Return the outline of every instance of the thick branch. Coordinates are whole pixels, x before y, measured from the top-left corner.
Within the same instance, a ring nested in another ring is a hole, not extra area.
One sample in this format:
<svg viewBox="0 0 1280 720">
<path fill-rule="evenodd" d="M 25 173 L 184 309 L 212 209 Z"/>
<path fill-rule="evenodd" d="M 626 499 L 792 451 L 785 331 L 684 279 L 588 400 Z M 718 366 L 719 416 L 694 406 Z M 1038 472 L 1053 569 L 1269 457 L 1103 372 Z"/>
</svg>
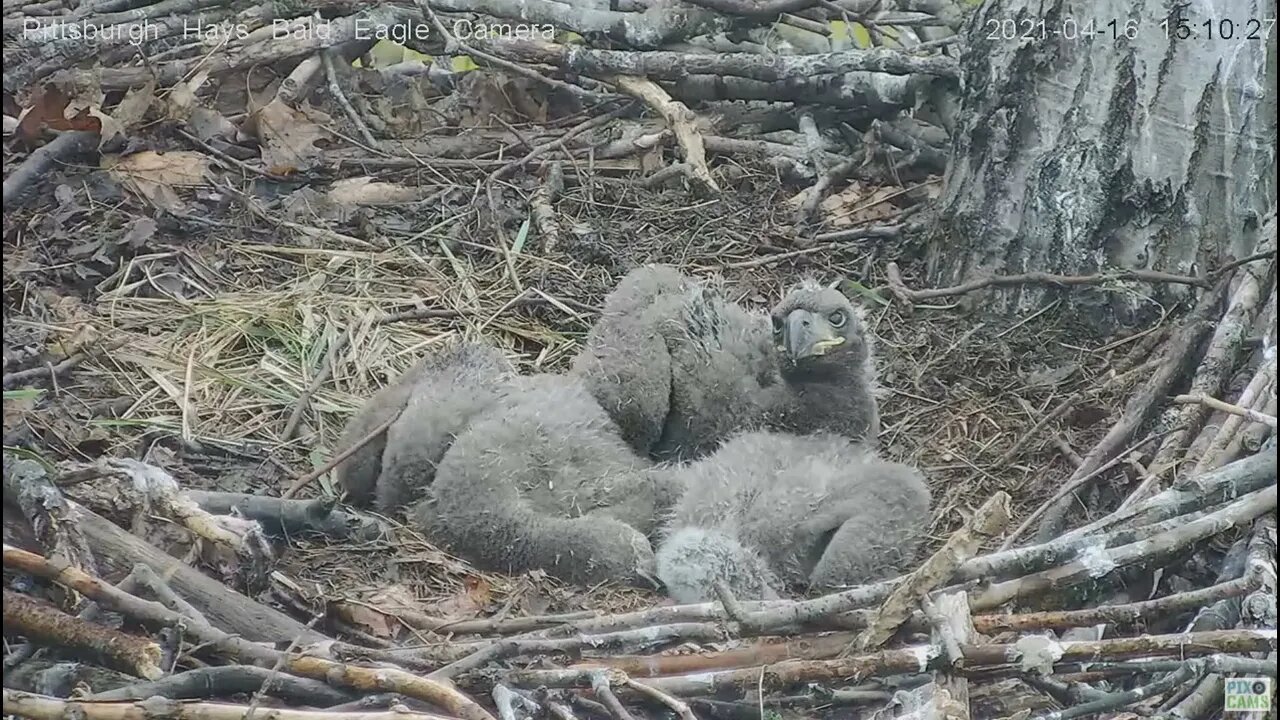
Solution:
<svg viewBox="0 0 1280 720">
<path fill-rule="evenodd" d="M 108 628 L 68 615 L 50 604 L 38 601 L 21 593 L 3 589 L 3 624 L 6 631 L 24 635 L 30 640 L 57 646 L 92 652 L 112 661 L 118 668 L 147 679 L 156 679 L 164 674 L 160 666 L 161 650 L 156 643 Z"/>
<path fill-rule="evenodd" d="M 911 56 L 896 50 L 880 48 L 802 55 L 764 55 L 752 53 L 682 53 L 666 51 L 637 52 L 595 49 L 576 45 L 562 45 L 532 40 L 502 39 L 479 43 L 480 47 L 500 56 L 528 62 L 553 65 L 592 75 L 631 75 L 659 80 L 678 80 L 694 75 L 742 78 L 765 82 L 796 80 L 822 75 L 837 75 L 852 72 L 872 72 L 899 75 L 919 74 L 955 78 L 959 76 L 959 68 L 955 60 L 945 56 Z"/>
<path fill-rule="evenodd" d="M 394 691 L 438 705 L 466 720 L 495 720 L 484 708 L 450 686 L 394 668 L 365 668 L 349 666 L 319 657 L 288 655 L 183 617 L 157 603 L 142 600 L 119 590 L 75 568 L 60 568 L 41 556 L 5 545 L 3 557 L 5 566 L 51 580 L 75 590 L 108 608 L 154 626 L 167 626 L 184 622 L 190 636 L 231 657 L 269 666 L 279 663 L 282 669 L 297 675 L 319 679 L 341 686 L 362 690 Z"/>
<path fill-rule="evenodd" d="M 3 710 L 5 714 L 37 720 L 63 720 L 69 717 L 79 717 L 88 720 L 241 720 L 248 716 L 248 707 L 222 703 L 188 703 L 155 696 L 135 703 L 74 701 L 13 691 L 5 688 L 3 695 Z M 453 720 L 447 717 L 435 714 L 414 712 L 399 708 L 378 712 L 354 712 L 336 713 L 329 711 L 299 710 L 278 707 L 262 714 L 277 720 Z"/>
<path fill-rule="evenodd" d="M 648 679 L 646 684 L 671 694 L 681 696 L 721 694 L 734 695 L 756 690 L 774 691 L 805 683 L 843 681 L 848 679 L 922 672 L 938 666 L 942 659 L 926 645 L 831 660 L 811 661 L 784 661 L 763 666 L 720 672 Z M 1055 644 L 1051 654 L 1058 657 L 1057 662 L 1089 662 L 1151 656 L 1191 657 L 1225 653 L 1268 652 L 1276 648 L 1275 630 L 1232 630 L 1200 633 L 1183 633 Z M 589 687 L 592 670 L 521 670 L 508 673 L 506 681 L 519 687 Z M 985 667 L 1002 667 L 1019 660 L 1022 652 L 1013 644 L 983 644 L 961 646 L 967 669 L 972 671 Z"/>
<path fill-rule="evenodd" d="M 858 651 L 881 646 L 891 638 L 901 624 L 907 620 L 920 598 L 950 580 L 959 566 L 974 555 L 983 543 L 1001 534 L 1009 520 L 1009 496 L 1001 490 L 987 500 L 973 515 L 963 527 L 951 536 L 945 544 L 918 568 L 897 585 L 882 605 L 871 624 L 854 645 Z"/>
</svg>

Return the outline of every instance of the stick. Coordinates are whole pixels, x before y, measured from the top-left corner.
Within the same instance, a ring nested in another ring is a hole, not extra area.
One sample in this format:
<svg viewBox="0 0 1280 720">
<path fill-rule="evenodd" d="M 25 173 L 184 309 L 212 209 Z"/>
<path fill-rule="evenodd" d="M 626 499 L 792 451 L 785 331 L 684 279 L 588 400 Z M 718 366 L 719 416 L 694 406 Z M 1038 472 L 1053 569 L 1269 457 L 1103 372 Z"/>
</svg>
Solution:
<svg viewBox="0 0 1280 720">
<path fill-rule="evenodd" d="M 93 550 L 98 570 L 81 567 L 88 574 L 124 575 L 131 572 L 135 564 L 144 563 L 164 578 L 219 626 L 253 640 L 286 641 L 296 635 L 304 626 L 278 610 L 258 603 L 186 564 L 72 500 L 63 498 L 59 492 L 58 497 L 65 507 L 60 510 L 59 523 L 73 528 Z M 50 488 L 40 464 L 25 460 L 6 463 L 5 486 L 7 496 L 14 497 L 14 483 L 20 488 L 42 483 Z M 311 633 L 308 640 L 315 642 L 329 639 L 318 633 Z"/>
<path fill-rule="evenodd" d="M 1209 666 L 1202 660 L 1190 660 L 1180 668 L 1149 684 L 1125 691 L 1108 694 L 1095 700 L 1063 710 L 1038 716 L 1036 720 L 1067 720 L 1100 714 L 1105 712 L 1134 704 L 1145 699 L 1158 696 L 1203 675 Z"/>
<path fill-rule="evenodd" d="M 1016 579 L 993 584 L 971 596 L 971 604 L 978 609 L 995 608 L 1015 598 L 1047 591 L 1102 577 L 1121 567 L 1141 562 L 1154 562 L 1202 540 L 1254 519 L 1276 508 L 1276 486 L 1272 485 L 1234 502 L 1222 509 L 1170 531 L 1127 545 L 1082 555 L 1080 559 L 1055 568 Z"/>
<path fill-rule="evenodd" d="M 688 704 L 677 698 L 656 688 L 630 678 L 625 678 L 624 685 L 658 702 L 673 711 L 682 720 L 698 720 Z"/>
<path fill-rule="evenodd" d="M 117 349 L 123 345 L 125 341 L 114 341 L 97 348 L 80 350 L 70 355 L 56 364 L 49 364 L 5 374 L 2 381 L 4 388 L 10 388 L 38 378 L 55 378 L 76 367 L 92 357 Z"/>
<path fill-rule="evenodd" d="M 690 166 L 692 179 L 706 190 L 714 193 L 720 191 L 707 165 L 705 144 L 702 134 L 698 127 L 698 117 L 684 103 L 674 99 L 657 83 L 647 78 L 624 75 L 608 77 L 609 81 L 628 94 L 641 100 L 666 120 L 684 154 L 684 161 Z"/>
<path fill-rule="evenodd" d="M 820 175 L 816 183 L 810 187 L 804 201 L 794 214 L 793 223 L 798 232 L 803 229 L 812 221 L 823 201 L 832 187 L 843 180 L 866 163 L 865 152 L 861 151 L 852 157 L 830 168 L 825 169 L 820 167 L 816 168 Z"/>
<path fill-rule="evenodd" d="M 1151 600 L 1070 611 L 1049 611 L 1033 613 L 980 615 L 973 618 L 974 625 L 983 633 L 1018 632 L 1039 629 L 1063 629 L 1073 627 L 1089 627 L 1104 623 L 1135 623 L 1142 619 L 1160 617 L 1205 607 L 1223 599 L 1238 597 L 1248 592 L 1248 583 L 1243 579 L 1236 579 L 1197 590 L 1174 594 Z"/>
<path fill-rule="evenodd" d="M 3 712 L 8 715 L 38 720 L 63 720 L 69 717 L 80 717 L 90 720 L 243 720 L 246 710 L 244 706 L 221 703 L 188 703 L 155 696 L 141 701 L 128 703 L 114 702 L 72 701 L 10 690 L 6 688 L 3 693 Z M 308 711 L 285 708 L 272 708 L 271 715 L 274 720 L 453 720 L 447 717 L 431 713 L 413 712 L 400 708 L 379 712 L 360 712 L 336 713 L 326 710 Z"/>
<path fill-rule="evenodd" d="M 1248 419 L 1254 422 L 1262 423 L 1273 429 L 1277 429 L 1277 418 L 1255 410 L 1228 403 L 1210 396 L 1202 395 L 1177 395 L 1173 401 L 1177 404 L 1199 404 L 1215 410 L 1227 413 Z"/>
<path fill-rule="evenodd" d="M 386 432 L 389 428 L 399 417 L 401 413 L 398 412 L 376 427 L 368 434 L 332 458 L 319 468 L 296 479 L 282 495 L 282 499 L 290 499 L 302 489 L 349 458 L 366 445 Z"/>
<path fill-rule="evenodd" d="M 935 603 L 926 596 L 922 597 L 922 606 L 932 628 L 931 637 L 934 645 L 943 648 L 944 667 L 934 671 L 935 696 L 939 701 L 952 707 L 954 711 L 948 716 L 958 720 L 970 720 L 970 691 L 968 678 L 955 671 L 962 669 L 965 663 L 962 646 L 979 642 L 970 611 L 967 594 L 959 591 L 940 595 Z"/>
<path fill-rule="evenodd" d="M 610 673 L 603 671 L 597 671 L 591 674 L 591 687 L 594 694 L 606 707 L 616 720 L 635 720 L 633 716 L 625 707 L 613 692 L 611 686 Z"/>
<path fill-rule="evenodd" d="M 942 660 L 927 646 L 913 646 L 831 660 L 789 660 L 746 669 L 647 679 L 646 684 L 676 696 L 715 695 L 738 696 L 746 688 L 761 686 L 766 690 L 773 691 L 800 684 L 816 682 L 843 681 L 851 677 L 863 678 L 922 672 L 937 667 Z M 1151 656 L 1191 657 L 1225 653 L 1268 652 L 1276 648 L 1276 630 L 1230 630 L 1198 633 L 1180 633 L 1055 644 L 1052 648 L 1060 663 L 1087 662 Z M 518 670 L 507 673 L 506 682 L 521 687 L 588 687 L 593 670 Z M 1018 661 L 1022 654 L 1015 644 L 961 645 L 961 651 L 966 660 L 966 670 L 976 671 L 985 667 L 999 668 Z"/>
<path fill-rule="evenodd" d="M 332 539 L 353 539 L 359 541 L 371 541 L 383 536 L 386 528 L 374 516 L 337 509 L 337 498 L 319 498 L 308 500 L 294 500 L 251 494 L 188 490 L 187 495 L 208 512 L 223 515 L 235 513 L 260 523 L 265 534 L 285 538 L 293 536 L 317 534 Z"/>
<path fill-rule="evenodd" d="M 137 676 L 152 680 L 161 677 L 164 673 L 160 666 L 161 650 L 156 643 L 70 616 L 48 603 L 38 601 L 24 594 L 4 588 L 3 593 L 3 623 L 6 631 L 24 635 L 31 641 L 95 653 L 108 659 L 119 668 Z"/>
<path fill-rule="evenodd" d="M 1043 515 L 1052 509 L 1059 502 L 1099 476 L 1103 473 L 1121 463 L 1125 457 L 1138 450 L 1152 441 L 1176 431 L 1180 428 L 1176 428 L 1150 435 L 1119 453 L 1113 458 L 1090 472 L 1070 481 L 1029 515 L 1016 529 L 1007 536 L 999 550 L 1009 550 L 1018 539 Z"/>
<path fill-rule="evenodd" d="M 343 92 L 339 83 L 333 57 L 336 51 L 332 48 L 327 48 L 321 52 L 327 79 L 327 85 L 330 93 L 338 103 L 351 122 L 357 129 L 368 146 L 375 149 L 379 148 L 379 143 Z"/>
<path fill-rule="evenodd" d="M 677 655 L 630 655 L 593 658 L 577 663 L 573 667 L 608 667 L 625 673 L 631 677 L 651 677 L 686 674 L 762 665 L 787 660 L 822 660 L 836 657 L 858 637 L 855 633 L 839 632 L 817 636 L 788 637 L 780 642 L 773 638 L 724 650 Z M 1235 579 L 1203 589 L 1171 595 L 1153 600 L 1068 611 L 1050 611 L 1020 614 L 997 613 L 972 616 L 971 621 L 974 631 L 987 635 L 1048 629 L 1058 630 L 1079 627 L 1091 627 L 1103 623 L 1134 626 L 1144 620 L 1167 617 L 1226 599 L 1238 598 L 1250 590 L 1245 579 Z M 904 625 L 910 632 L 924 631 L 935 625 L 933 611 L 926 610 L 928 625 L 916 614 Z M 850 627 L 867 624 L 867 611 L 855 611 L 838 617 Z M 1233 624 L 1225 626 L 1195 626 L 1191 630 L 1225 629 Z M 963 657 L 953 651 L 947 658 L 958 657 L 963 665 Z M 977 642 L 958 638 L 957 644 Z M 952 591 L 940 597 L 954 596 L 958 591 Z M 939 602 L 940 611 L 951 611 Z"/>
<path fill-rule="evenodd" d="M 690 0 L 690 4 L 706 8 L 727 14 L 760 19 L 772 19 L 784 13 L 796 13 L 819 5 L 821 0 L 763 0 L 759 2 L 750 2 L 746 0 Z"/>
<path fill-rule="evenodd" d="M 1276 452 L 1264 450 L 1203 474 L 1194 474 L 1174 486 L 1146 499 L 1127 506 L 1123 504 L 1111 514 L 1066 533 L 1061 539 L 1077 539 L 1124 523 L 1151 522 L 1150 518 L 1165 519 L 1177 516 L 1197 507 L 1205 507 L 1247 494 L 1276 482 Z"/>
<path fill-rule="evenodd" d="M 104 701 L 142 700 L 158 695 L 174 700 L 211 698 L 258 692 L 272 672 L 268 669 L 249 665 L 226 665 L 200 668 L 170 675 L 158 680 L 140 683 L 93 694 L 83 699 L 91 701 Z M 348 702 L 353 698 L 351 693 L 335 689 L 322 681 L 280 674 L 274 680 L 268 693 L 289 703 L 325 707 Z M 330 712 L 340 712 L 331 708 Z"/>
<path fill-rule="evenodd" d="M 554 204 L 564 188 L 563 167 L 559 161 L 548 164 L 543 170 L 541 181 L 530 198 L 530 205 L 537 230 L 542 239 L 542 253 L 547 254 L 554 252 L 561 243 L 561 229 L 556 214 Z"/>
<path fill-rule="evenodd" d="M 349 334 L 343 333 L 327 350 L 322 365 L 312 380 L 299 396 L 285 426 L 281 439 L 284 443 L 292 440 L 312 397 L 322 384 L 327 381 L 332 372 L 338 353 L 344 349 L 349 339 Z"/>
<path fill-rule="evenodd" d="M 1211 329 L 1210 315 L 1227 291 L 1229 276 L 1222 276 L 1210 291 L 1205 293 L 1178 329 L 1166 343 L 1160 364 L 1142 388 L 1129 399 L 1118 421 L 1086 456 L 1084 462 L 1072 475 L 1067 484 L 1073 484 L 1077 479 L 1093 472 L 1107 461 L 1117 456 L 1119 449 L 1150 416 L 1158 401 L 1165 397 L 1188 357 L 1193 355 Z M 1066 495 L 1054 502 L 1046 512 L 1037 530 L 1036 539 L 1043 542 L 1059 535 L 1072 507 L 1073 497 Z"/>
<path fill-rule="evenodd" d="M 1009 495 L 1000 490 L 985 502 L 961 529 L 954 533 L 943 546 L 895 588 L 879 609 L 870 625 L 850 648 L 850 652 L 859 652 L 878 647 L 888 641 L 909 616 L 918 599 L 951 579 L 958 567 L 965 561 L 973 557 L 983 542 L 999 535 L 1009 521 Z"/>
<path fill-rule="evenodd" d="M 175 593 L 163 579 L 153 571 L 151 567 L 144 563 L 135 563 L 131 575 L 137 584 L 149 590 L 156 598 L 160 602 L 170 609 L 198 622 L 207 623 L 207 619 L 193 606 Z"/>
<path fill-rule="evenodd" d="M 719 269 L 741 269 L 765 266 L 796 257 L 828 251 L 834 251 L 861 245 L 859 239 L 889 239 L 899 236 L 902 225 L 885 225 L 883 226 L 869 226 L 841 231 L 842 239 L 795 250 L 776 253 L 748 260 L 724 264 Z"/>
<path fill-rule="evenodd" d="M 168 626 L 183 622 L 192 637 L 228 655 L 263 665 L 273 665 L 284 655 L 283 669 L 291 673 L 361 690 L 376 690 L 397 692 L 438 705 L 466 720 L 495 720 L 491 714 L 450 685 L 423 678 L 395 668 L 365 668 L 352 666 L 317 657 L 287 655 L 271 648 L 231 635 L 211 626 L 187 619 L 157 603 L 143 600 L 123 592 L 75 568 L 58 566 L 41 556 L 5 544 L 3 550 L 4 566 L 51 580 L 74 590 L 108 608 L 154 626 Z"/>
<path fill-rule="evenodd" d="M 454 52 L 458 50 L 477 61 L 505 69 L 516 75 L 523 76 L 557 89 L 561 89 L 583 98 L 599 99 L 601 95 L 585 88 L 549 77 L 532 69 L 497 56 L 478 48 L 474 44 L 465 42 L 451 33 L 435 14 L 427 0 L 416 0 L 416 5 L 446 41 L 446 52 Z M 516 13 L 527 18 L 523 11 L 529 8 L 527 0 Z M 480 8 L 466 7 L 466 11 L 484 11 Z M 447 11 L 452 8 L 444 7 L 443 10 Z M 441 4 L 440 0 L 436 0 L 436 4 Z M 503 13 L 493 13 L 499 15 Z"/>
<path fill-rule="evenodd" d="M 99 139 L 98 133 L 83 131 L 67 131 L 60 134 L 50 142 L 35 150 L 4 180 L 0 196 L 7 212 L 15 210 L 23 202 L 33 195 L 28 192 L 35 181 L 48 173 L 56 163 L 87 155 L 96 149 Z M 4 387 L 10 387 L 9 375 L 4 377 Z"/>
<path fill-rule="evenodd" d="M 1185 395 L 1198 396 L 1213 396 L 1224 389 L 1239 358 L 1246 350 L 1244 341 L 1246 333 L 1253 324 L 1262 297 L 1263 279 L 1271 276 L 1274 263 L 1258 263 L 1244 272 L 1231 295 L 1225 311 L 1218 321 Z M 1204 432 L 1209 406 L 1204 403 L 1186 403 L 1178 410 L 1167 424 L 1186 427 L 1165 438 L 1149 464 L 1150 469 L 1141 471 L 1142 480 L 1123 503 L 1130 504 L 1159 490 L 1166 480 L 1166 476 L 1180 466 L 1192 467 L 1204 448 L 1191 449 L 1197 442 L 1197 434 Z M 1275 223 L 1267 224 L 1271 237 L 1268 241 L 1274 246 Z"/>
</svg>

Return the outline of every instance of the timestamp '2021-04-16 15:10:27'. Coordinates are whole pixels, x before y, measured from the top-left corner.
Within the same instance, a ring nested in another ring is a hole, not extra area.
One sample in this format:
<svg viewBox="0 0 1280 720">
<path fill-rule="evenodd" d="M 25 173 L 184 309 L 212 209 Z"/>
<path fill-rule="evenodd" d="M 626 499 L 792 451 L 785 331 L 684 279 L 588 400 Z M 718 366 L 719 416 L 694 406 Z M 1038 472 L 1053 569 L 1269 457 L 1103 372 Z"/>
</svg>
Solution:
<svg viewBox="0 0 1280 720">
<path fill-rule="evenodd" d="M 1049 39 L 1080 40 L 1099 37 L 1103 38 L 1135 40 L 1143 33 L 1144 24 L 1161 39 L 1192 40 L 1215 40 L 1264 41 L 1273 29 L 1276 18 L 1192 18 L 1180 16 L 1165 18 L 1148 23 L 1135 19 L 1077 19 L 1068 17 L 1055 20 L 1043 18 L 990 18 L 984 22 L 984 31 L 988 40 L 1045 40 Z"/>
</svg>

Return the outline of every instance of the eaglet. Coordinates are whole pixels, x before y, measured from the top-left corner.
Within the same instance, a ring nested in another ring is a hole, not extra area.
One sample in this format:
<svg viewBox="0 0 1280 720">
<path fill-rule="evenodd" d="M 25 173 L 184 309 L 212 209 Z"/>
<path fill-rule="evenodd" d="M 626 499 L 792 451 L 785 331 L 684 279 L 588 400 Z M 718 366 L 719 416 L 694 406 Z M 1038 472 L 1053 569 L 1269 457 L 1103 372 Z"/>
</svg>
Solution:
<svg viewBox="0 0 1280 720">
<path fill-rule="evenodd" d="M 699 602 L 714 599 L 714 583 L 723 580 L 737 598 L 770 600 L 789 588 L 824 590 L 883 578 L 905 569 L 914 556 L 929 521 L 930 494 L 922 476 L 912 468 L 876 458 L 869 450 L 846 438 L 828 434 L 803 436 L 766 432 L 749 432 L 734 437 L 714 454 L 685 465 L 667 469 L 673 484 L 687 489 L 671 512 L 656 553 L 657 572 L 669 594 L 679 602 Z"/>
<path fill-rule="evenodd" d="M 694 459 L 709 453 L 737 431 L 766 428 L 802 433 L 827 431 L 872 442 L 879 430 L 870 338 L 860 313 L 839 291 L 804 282 L 787 293 L 770 316 L 754 313 L 722 297 L 717 284 L 696 281 L 665 265 L 641 267 L 628 273 L 606 300 L 602 315 L 591 331 L 572 368 L 622 430 L 624 439 L 641 453 L 660 460 Z"/>
<path fill-rule="evenodd" d="M 657 517 L 671 507 L 677 496 L 673 478 L 655 472 L 649 460 L 639 457 L 619 436 L 618 428 L 577 378 L 571 376 L 541 375 L 519 378 L 504 385 L 497 403 L 474 419 L 444 454 L 427 497 L 410 513 L 429 539 L 483 569 L 512 573 L 540 570 L 574 584 L 589 585 L 609 580 L 652 585 L 655 566 L 649 535 L 655 534 Z"/>
<path fill-rule="evenodd" d="M 496 402 L 500 386 L 514 376 L 515 369 L 498 349 L 478 342 L 464 341 L 450 344 L 423 358 L 403 375 L 371 397 L 346 426 L 335 450 L 347 448 L 399 413 L 386 432 L 363 446 L 334 470 L 352 505 L 373 504 L 383 512 L 397 512 L 419 496 L 435 475 L 435 468 L 455 437 L 476 415 Z"/>
</svg>

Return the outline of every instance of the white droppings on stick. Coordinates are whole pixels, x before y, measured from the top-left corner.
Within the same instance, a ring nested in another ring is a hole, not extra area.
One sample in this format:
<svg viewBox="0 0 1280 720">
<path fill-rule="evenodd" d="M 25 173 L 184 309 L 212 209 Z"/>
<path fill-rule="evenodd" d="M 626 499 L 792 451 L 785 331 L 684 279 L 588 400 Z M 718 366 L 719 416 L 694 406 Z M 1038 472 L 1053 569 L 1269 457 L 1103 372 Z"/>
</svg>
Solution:
<svg viewBox="0 0 1280 720">
<path fill-rule="evenodd" d="M 1031 635 L 1019 639 L 1014 646 L 1014 651 L 1021 670 L 1046 675 L 1052 674 L 1054 664 L 1065 655 L 1063 646 L 1052 637 L 1043 635 Z"/>
<path fill-rule="evenodd" d="M 1118 566 L 1109 555 L 1104 544 L 1100 543 L 1084 546 L 1076 559 L 1086 568 L 1092 578 L 1104 577 Z"/>
<path fill-rule="evenodd" d="M 909 648 L 907 649 L 916 657 L 918 664 L 918 671 L 923 672 L 927 670 L 932 659 L 938 656 L 938 650 L 929 645 L 923 645 Z"/>
<path fill-rule="evenodd" d="M 148 497 L 158 494 L 170 495 L 178 492 L 179 487 L 175 479 L 169 474 L 158 467 L 129 458 L 110 459 L 107 466 L 113 466 L 119 469 L 129 477 L 137 491 Z"/>
</svg>

